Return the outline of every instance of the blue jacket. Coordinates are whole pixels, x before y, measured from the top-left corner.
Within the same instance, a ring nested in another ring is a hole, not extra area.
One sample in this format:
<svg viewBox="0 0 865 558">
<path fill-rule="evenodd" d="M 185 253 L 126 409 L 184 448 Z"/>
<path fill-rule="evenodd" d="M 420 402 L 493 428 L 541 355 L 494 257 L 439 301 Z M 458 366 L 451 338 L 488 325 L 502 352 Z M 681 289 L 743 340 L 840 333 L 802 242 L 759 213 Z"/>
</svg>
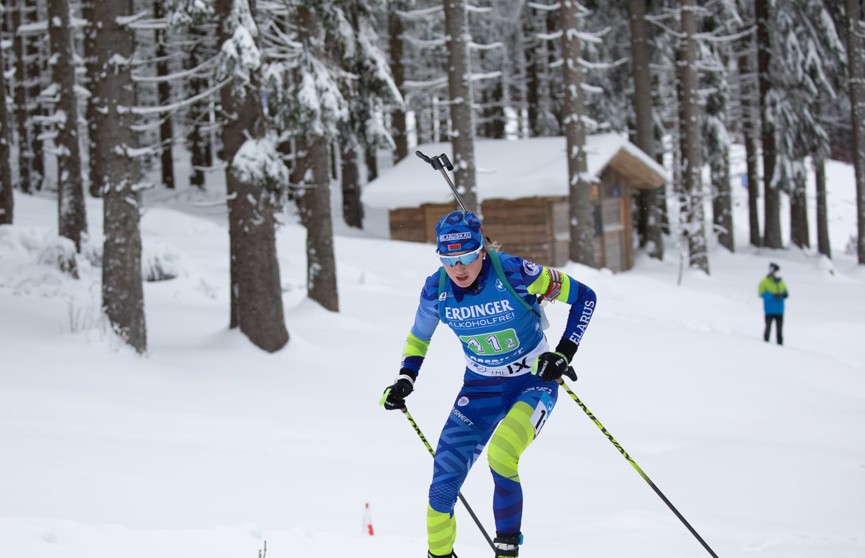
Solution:
<svg viewBox="0 0 865 558">
<path fill-rule="evenodd" d="M 771 275 L 767 275 L 760 283 L 758 287 L 758 296 L 762 297 L 764 301 L 764 311 L 766 315 L 783 315 L 784 311 L 784 301 L 789 295 L 788 290 L 782 278 Z"/>
<path fill-rule="evenodd" d="M 433 334 L 439 322 L 444 321 L 460 339 L 469 369 L 484 376 L 512 375 L 528 371 L 538 354 L 550 350 L 543 335 L 540 315 L 526 308 L 502 283 L 492 265 L 490 257 L 485 257 L 477 283 L 469 289 L 462 289 L 447 279 L 444 291 L 439 292 L 440 270 L 428 277 L 422 290 L 414 324 L 406 341 L 402 366 L 419 372 Z M 499 253 L 504 275 L 514 288 L 516 296 L 522 297 L 534 311 L 538 311 L 538 294 L 549 294 L 548 298 L 572 305 L 562 338 L 579 344 L 593 314 L 596 304 L 596 295 L 592 289 L 567 275 L 516 256 Z M 551 290 L 551 279 L 554 275 L 561 280 L 560 290 Z M 525 362 L 529 367 L 514 364 Z"/>
</svg>

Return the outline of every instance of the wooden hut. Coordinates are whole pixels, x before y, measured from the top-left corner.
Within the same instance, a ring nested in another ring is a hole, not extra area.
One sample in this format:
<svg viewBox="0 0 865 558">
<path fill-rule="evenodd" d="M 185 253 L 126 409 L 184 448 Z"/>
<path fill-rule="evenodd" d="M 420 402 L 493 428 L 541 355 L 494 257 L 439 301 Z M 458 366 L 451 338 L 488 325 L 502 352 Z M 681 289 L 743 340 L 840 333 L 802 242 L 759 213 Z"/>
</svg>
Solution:
<svg viewBox="0 0 865 558">
<path fill-rule="evenodd" d="M 562 137 L 515 140 L 479 140 L 475 152 L 480 210 L 487 236 L 501 243 L 504 251 L 527 258 L 542 264 L 560 266 L 568 261 L 569 245 L 566 144 Z M 588 136 L 586 145 L 588 172 L 592 178 L 592 198 L 595 210 L 595 244 L 597 265 L 616 271 L 626 270 L 633 266 L 632 197 L 637 189 L 659 187 L 667 181 L 665 169 L 617 133 Z M 434 243 L 434 226 L 440 217 L 457 206 L 442 175 L 417 158 L 409 157 L 368 185 L 363 192 L 363 203 L 371 208 L 387 208 L 390 238 L 400 240 Z M 450 154 L 450 145 L 440 143 L 417 146 L 419 150 L 429 155 Z"/>
</svg>

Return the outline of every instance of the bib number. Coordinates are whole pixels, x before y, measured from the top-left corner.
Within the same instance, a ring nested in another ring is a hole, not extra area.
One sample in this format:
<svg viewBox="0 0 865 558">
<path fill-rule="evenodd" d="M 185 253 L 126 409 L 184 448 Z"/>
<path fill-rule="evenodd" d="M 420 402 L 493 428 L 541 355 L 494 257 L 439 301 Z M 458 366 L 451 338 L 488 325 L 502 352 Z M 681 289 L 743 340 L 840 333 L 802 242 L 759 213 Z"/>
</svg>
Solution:
<svg viewBox="0 0 865 558">
<path fill-rule="evenodd" d="M 541 430 L 545 424 L 549 415 L 546 406 L 543 401 L 540 401 L 535 410 L 530 420 L 534 428 L 536 437 L 539 435 Z"/>
<path fill-rule="evenodd" d="M 519 340 L 513 328 L 500 331 L 469 336 L 460 336 L 461 341 L 472 350 L 475 354 L 482 355 L 495 355 L 509 352 L 519 347 Z"/>
</svg>

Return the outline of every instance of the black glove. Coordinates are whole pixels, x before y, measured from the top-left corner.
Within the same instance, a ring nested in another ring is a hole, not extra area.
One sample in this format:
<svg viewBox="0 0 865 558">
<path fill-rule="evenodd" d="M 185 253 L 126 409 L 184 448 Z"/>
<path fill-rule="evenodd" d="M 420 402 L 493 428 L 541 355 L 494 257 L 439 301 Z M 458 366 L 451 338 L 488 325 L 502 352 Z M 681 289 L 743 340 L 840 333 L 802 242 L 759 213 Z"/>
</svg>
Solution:
<svg viewBox="0 0 865 558">
<path fill-rule="evenodd" d="M 539 355 L 532 367 L 532 374 L 538 375 L 541 380 L 549 382 L 559 380 L 564 374 L 576 382 L 577 376 L 574 370 L 570 368 L 568 360 L 566 356 L 559 352 L 546 352 Z"/>
<path fill-rule="evenodd" d="M 413 391 L 414 383 L 417 373 L 409 368 L 402 368 L 394 383 L 385 389 L 382 397 L 379 403 L 387 410 L 400 410 L 405 407 L 405 398 Z"/>
<path fill-rule="evenodd" d="M 774 295 L 774 299 L 779 300 L 783 298 L 782 294 L 778 293 L 777 293 L 775 294 Z"/>
</svg>

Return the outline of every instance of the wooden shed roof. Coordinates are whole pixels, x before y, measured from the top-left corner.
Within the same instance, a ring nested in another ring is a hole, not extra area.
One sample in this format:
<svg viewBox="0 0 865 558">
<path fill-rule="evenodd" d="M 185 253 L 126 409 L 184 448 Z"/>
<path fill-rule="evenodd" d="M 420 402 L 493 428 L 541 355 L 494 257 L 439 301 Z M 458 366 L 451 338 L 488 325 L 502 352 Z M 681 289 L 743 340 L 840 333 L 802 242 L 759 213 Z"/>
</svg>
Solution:
<svg viewBox="0 0 865 558">
<path fill-rule="evenodd" d="M 568 196 L 567 180 L 566 141 L 564 137 L 543 137 L 514 140 L 476 140 L 475 145 L 475 159 L 478 197 L 480 201 L 487 199 L 515 199 L 540 196 L 547 197 Z M 444 203 L 452 200 L 451 193 L 439 171 L 435 170 L 412 154 L 363 188 L 362 202 L 371 207 L 390 209 L 402 207 L 416 207 L 425 203 Z M 607 167 L 612 167 L 630 179 L 635 187 L 650 188 L 660 186 L 669 180 L 663 167 L 620 134 L 607 133 L 587 136 L 586 145 L 588 172 L 596 181 Z M 420 144 L 416 149 L 430 156 L 446 153 L 453 162 L 451 143 Z"/>
</svg>

